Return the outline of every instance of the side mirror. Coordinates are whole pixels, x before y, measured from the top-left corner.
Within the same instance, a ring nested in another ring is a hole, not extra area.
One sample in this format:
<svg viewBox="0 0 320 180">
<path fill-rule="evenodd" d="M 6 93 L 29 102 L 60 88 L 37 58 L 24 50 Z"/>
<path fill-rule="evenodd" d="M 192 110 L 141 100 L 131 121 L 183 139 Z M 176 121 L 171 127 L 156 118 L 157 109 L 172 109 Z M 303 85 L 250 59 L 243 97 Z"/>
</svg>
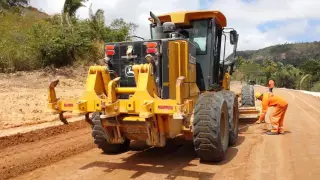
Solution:
<svg viewBox="0 0 320 180">
<path fill-rule="evenodd" d="M 238 35 L 236 30 L 232 30 L 231 32 L 230 30 L 230 44 L 233 45 L 237 43 L 238 41 Z"/>
</svg>

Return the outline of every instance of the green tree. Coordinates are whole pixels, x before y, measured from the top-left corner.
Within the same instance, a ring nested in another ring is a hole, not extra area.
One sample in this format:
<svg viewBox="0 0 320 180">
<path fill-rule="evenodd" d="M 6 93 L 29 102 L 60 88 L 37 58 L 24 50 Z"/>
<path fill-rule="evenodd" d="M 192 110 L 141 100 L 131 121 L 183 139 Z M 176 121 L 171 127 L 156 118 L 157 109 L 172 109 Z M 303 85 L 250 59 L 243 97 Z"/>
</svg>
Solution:
<svg viewBox="0 0 320 180">
<path fill-rule="evenodd" d="M 76 12 L 80 7 L 84 7 L 84 3 L 88 0 L 65 0 L 65 2 L 63 8 L 63 14 L 67 14 L 70 17 L 74 17 L 76 13 Z"/>
<path fill-rule="evenodd" d="M 89 12 L 89 17 L 90 25 L 93 31 L 95 38 L 100 39 L 98 40 L 103 40 L 105 29 L 105 22 L 104 11 L 102 9 L 98 9 L 94 14 L 92 10 L 92 5 L 90 5 Z"/>
<path fill-rule="evenodd" d="M 53 66 L 59 67 L 72 64 L 76 61 L 77 58 L 85 57 L 87 53 L 88 54 L 93 53 L 94 49 L 93 44 L 93 40 L 88 35 L 90 30 L 86 24 L 80 23 L 75 24 L 72 31 L 67 27 L 62 26 L 58 25 L 53 25 L 49 22 L 42 22 L 34 25 L 32 30 L 32 39 L 37 39 L 37 41 L 33 41 L 32 45 L 34 49 L 38 49 L 40 62 L 42 66 L 55 65 Z M 94 59 L 88 59 L 91 60 L 96 60 Z"/>
<path fill-rule="evenodd" d="M 241 79 L 245 81 L 252 80 L 257 80 L 257 78 L 260 74 L 261 73 L 260 70 L 261 68 L 259 64 L 255 63 L 252 61 L 242 59 L 241 66 L 240 64 L 239 69 L 243 74 L 243 78 Z"/>
<path fill-rule="evenodd" d="M 125 40 L 129 35 L 133 34 L 136 29 L 137 29 L 138 25 L 135 24 L 130 22 L 131 23 L 126 22 L 121 18 L 119 18 L 112 21 L 109 27 L 105 28 L 104 36 L 103 38 L 105 42 L 117 42 Z M 127 39 L 130 40 L 130 39 L 131 38 Z"/>
<path fill-rule="evenodd" d="M 301 76 L 299 83 L 299 89 L 309 89 L 310 81 L 312 77 L 310 74 L 305 74 Z"/>
<path fill-rule="evenodd" d="M 90 14 L 90 18 L 84 20 L 73 17 L 72 21 L 67 22 L 70 26 L 61 25 L 64 14 L 59 14 L 52 16 L 42 13 L 31 7 L 26 8 L 14 6 L 4 10 L 1 14 L 0 33 L 0 72 L 11 72 L 23 70 L 32 70 L 52 65 L 56 67 L 71 65 L 76 62 L 83 64 L 91 63 L 104 57 L 104 42 L 124 41 L 127 36 L 134 32 L 136 25 L 130 22 L 126 22 L 122 19 L 116 19 L 109 25 L 106 26 L 102 9 Z M 24 11 L 23 16 L 15 10 Z M 1 0 L 0 3 L 6 2 Z"/>
<path fill-rule="evenodd" d="M 315 59 L 310 59 L 300 66 L 300 67 L 303 71 L 304 72 L 307 74 L 311 74 L 313 77 L 312 76 L 312 81 L 315 82 L 320 81 L 320 61 L 314 60 Z"/>
<path fill-rule="evenodd" d="M 236 63 L 238 67 L 239 68 L 244 65 L 244 64 L 246 60 L 241 56 L 239 57 L 238 58 L 238 59 Z"/>
<path fill-rule="evenodd" d="M 86 6 L 83 4 L 88 0 L 65 0 L 64 7 L 63 5 L 61 20 L 61 24 L 64 24 L 65 21 L 70 27 L 72 24 L 72 20 L 76 19 L 75 18 L 76 11 L 81 7 L 82 7 Z"/>
<path fill-rule="evenodd" d="M 312 86 L 311 91 L 318 92 L 320 92 L 320 82 L 316 82 L 318 83 L 315 83 L 313 87 Z"/>
<path fill-rule="evenodd" d="M 277 70 L 277 65 L 274 61 L 270 60 L 265 60 L 263 63 L 263 71 L 267 80 L 267 81 L 271 78 L 272 74 L 274 74 Z M 268 83 L 266 82 L 265 82 L 266 84 Z"/>
<path fill-rule="evenodd" d="M 276 81 L 278 87 L 295 88 L 298 86 L 300 77 L 300 70 L 296 68 L 292 65 L 285 65 L 287 66 L 282 66 L 281 69 L 280 69 L 275 73 L 273 77 Z"/>
</svg>

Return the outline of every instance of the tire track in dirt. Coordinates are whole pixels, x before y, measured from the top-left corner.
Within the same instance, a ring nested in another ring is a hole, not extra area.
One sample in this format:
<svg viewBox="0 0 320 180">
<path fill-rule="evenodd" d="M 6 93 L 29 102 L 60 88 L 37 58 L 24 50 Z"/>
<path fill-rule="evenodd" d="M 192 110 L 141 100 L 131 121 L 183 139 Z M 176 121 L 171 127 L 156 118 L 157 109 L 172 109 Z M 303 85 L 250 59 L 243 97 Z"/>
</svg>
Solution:
<svg viewBox="0 0 320 180">
<path fill-rule="evenodd" d="M 108 155 L 102 154 L 100 149 L 93 149 L 65 159 L 45 167 L 39 168 L 31 172 L 23 174 L 14 179 L 82 179 L 84 176 L 87 179 L 98 179 L 102 177 L 108 177 L 108 179 L 130 179 L 134 178 L 139 179 L 224 179 L 243 179 L 247 176 L 246 172 L 248 160 L 257 145 L 258 147 L 262 140 L 260 135 L 262 131 L 260 126 L 254 126 L 249 128 L 249 133 L 244 132 L 239 136 L 239 140 L 236 145 L 231 147 L 228 150 L 226 158 L 222 162 L 212 163 L 204 163 L 200 162 L 193 148 L 192 142 L 190 142 L 177 138 L 168 141 L 167 147 L 161 148 L 148 148 L 139 152 L 129 151 L 125 153 L 114 155 Z"/>
<path fill-rule="evenodd" d="M 63 125 L 53 126 L 41 129 L 39 129 L 25 133 L 18 133 L 14 135 L 0 137 L 0 150 L 4 148 L 5 148 L 17 145 L 23 143 L 35 142 L 46 138 L 73 131 L 80 129 L 89 127 L 87 123 L 83 120 L 79 121 L 72 122 L 67 125 Z"/>
<path fill-rule="evenodd" d="M 310 107 L 294 97 L 298 95 L 294 92 L 291 94 L 285 91 L 279 91 L 280 95 L 288 99 L 289 103 L 288 114 L 286 115 L 285 126 L 287 133 L 283 136 L 267 136 L 262 134 L 268 124 L 251 126 L 241 130 L 237 144 L 233 147 L 229 147 L 225 161 L 218 163 L 210 163 L 208 164 L 200 163 L 193 149 L 192 145 L 180 145 L 181 141 L 178 141 L 177 145 L 169 146 L 165 148 L 152 148 L 139 152 L 134 152 L 130 151 L 119 155 L 102 155 L 99 149 L 86 150 L 86 148 L 94 147 L 90 133 L 90 128 L 85 128 L 46 138 L 37 142 L 33 142 L 16 145 L 8 148 L 4 148 L 0 154 L 0 172 L 1 176 L 5 171 L 8 178 L 10 174 L 17 179 L 84 179 L 98 179 L 102 177 L 108 177 L 108 179 L 193 179 L 249 179 L 319 179 L 320 176 L 319 171 L 320 166 L 319 131 L 315 121 L 320 119 L 320 114 L 315 111 L 311 111 Z M 311 97 L 304 98 L 299 95 L 306 102 L 312 101 L 316 105 L 317 101 Z M 29 172 L 23 168 L 31 166 L 34 171 Z M 7 168 L 13 167 L 13 172 L 8 172 Z M 5 170 L 1 165 L 5 163 Z M 87 151 L 82 153 L 79 151 Z M 71 155 L 81 153 L 74 156 Z"/>
<path fill-rule="evenodd" d="M 269 179 L 319 179 L 320 156 L 318 143 L 319 141 L 319 124 L 320 114 L 317 110 L 315 105 L 319 104 L 319 100 L 309 95 L 305 96 L 298 92 L 283 90 L 276 90 L 274 93 L 283 97 L 289 102 L 288 112 L 286 114 L 284 123 L 285 125 L 286 134 L 282 136 L 263 136 L 264 142 L 254 150 L 248 165 L 249 172 L 246 179 L 262 179 L 260 180 Z"/>
<path fill-rule="evenodd" d="M 293 95 L 291 92 L 287 92 L 292 96 L 292 94 L 295 100 L 297 99 L 305 105 L 303 108 L 299 103 L 296 103 L 296 105 L 301 111 L 305 113 L 306 117 L 307 115 L 310 121 L 311 119 L 314 123 L 312 124 L 315 125 L 319 127 L 320 127 L 320 123 L 314 116 L 310 115 L 312 111 L 314 111 L 319 112 L 318 115 L 319 113 L 320 115 L 320 111 L 316 109 L 312 106 L 310 105 L 305 101 L 297 96 Z"/>
<path fill-rule="evenodd" d="M 7 137 L 2 137 L 0 147 L 0 179 L 5 179 L 14 177 L 38 168 L 49 165 L 76 154 L 84 152 L 96 147 L 91 136 L 91 130 L 88 124 L 80 121 L 66 125 L 56 126 L 38 130 L 23 134 L 19 134 Z"/>
</svg>

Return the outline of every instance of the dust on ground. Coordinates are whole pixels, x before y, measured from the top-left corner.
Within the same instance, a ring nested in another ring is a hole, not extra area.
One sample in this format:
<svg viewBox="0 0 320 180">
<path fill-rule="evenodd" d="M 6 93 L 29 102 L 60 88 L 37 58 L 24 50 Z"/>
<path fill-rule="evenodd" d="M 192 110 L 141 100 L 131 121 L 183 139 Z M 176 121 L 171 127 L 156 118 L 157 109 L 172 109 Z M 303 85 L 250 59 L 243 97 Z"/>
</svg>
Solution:
<svg viewBox="0 0 320 180">
<path fill-rule="evenodd" d="M 50 121 L 58 120 L 57 115 L 48 115 L 46 112 L 48 86 L 50 81 L 59 78 L 60 82 L 56 89 L 57 97 L 66 98 L 78 98 L 83 92 L 87 74 L 88 67 L 79 67 L 75 68 L 63 68 L 59 69 L 49 68 L 40 71 L 28 72 L 20 72 L 9 74 L 0 74 L 0 99 L 1 103 L 0 110 L 0 129 L 6 129 L 26 125 L 37 124 Z"/>
<path fill-rule="evenodd" d="M 108 179 L 216 179 L 236 179 L 255 180 L 284 179 L 289 180 L 302 179 L 307 180 L 320 179 L 320 148 L 319 143 L 320 114 L 319 109 L 320 99 L 299 92 L 275 89 L 274 93 L 286 99 L 289 105 L 284 124 L 286 135 L 270 136 L 263 134 L 267 129 L 268 124 L 260 124 L 241 129 L 236 145 L 229 147 L 225 158 L 222 162 L 214 163 L 202 163 L 197 156 L 191 142 L 175 141 L 177 143 L 169 143 L 163 148 L 150 148 L 140 151 L 131 151 L 114 155 L 108 155 L 102 154 L 100 149 L 94 148 L 90 149 L 93 139 L 88 137 L 90 133 L 86 128 L 78 131 L 73 131 L 65 135 L 64 139 L 59 136 L 51 137 L 47 140 L 42 140 L 30 143 L 22 144 L 2 150 L 0 156 L 7 157 L 0 161 L 7 162 L 0 172 L 15 179 L 84 179 L 101 179 L 101 177 L 108 177 Z M 32 157 L 23 151 L 11 150 L 21 148 L 27 151 L 31 149 L 45 145 L 49 147 L 43 147 L 43 152 Z M 79 144 L 91 150 L 84 152 L 76 152 L 72 150 Z M 71 156 L 61 159 L 60 153 L 67 149 Z M 265 92 L 269 89 L 258 86 L 254 86 L 256 91 Z M 43 153 L 50 161 L 50 165 L 45 164 Z M 54 152 L 48 151 L 52 148 L 56 148 Z"/>
<path fill-rule="evenodd" d="M 285 125 L 286 135 L 268 136 L 263 134 L 268 128 L 268 124 L 260 124 L 241 128 L 236 145 L 229 147 L 225 159 L 218 163 L 201 163 L 195 152 L 191 142 L 184 142 L 180 140 L 168 142 L 167 146 L 163 148 L 150 148 L 138 150 L 132 150 L 120 154 L 106 155 L 93 144 L 93 139 L 90 135 L 91 131 L 89 125 L 78 121 L 71 125 L 31 132 L 19 137 L 7 137 L 8 141 L 0 138 L 0 142 L 8 142 L 1 146 L 0 161 L 0 179 L 12 178 L 19 179 L 82 179 L 99 179 L 103 176 L 112 179 L 231 179 L 246 179 L 250 180 L 263 179 L 320 179 L 320 160 L 319 131 L 320 125 L 319 121 L 320 117 L 320 99 L 300 92 L 290 91 L 283 89 L 275 89 L 274 93 L 283 97 L 289 102 L 288 111 L 285 118 Z M 238 92 L 242 88 L 240 83 L 232 83 L 231 90 Z M 269 89 L 258 86 L 254 86 L 256 91 L 265 92 Z M 71 130 L 65 127 L 73 127 Z M 11 143 L 17 140 L 21 142 Z"/>
<path fill-rule="evenodd" d="M 26 72 L 20 72 L 9 74 L 0 74 L 0 97 L 1 101 L 0 112 L 0 129 L 6 129 L 28 125 L 38 124 L 58 120 L 58 115 L 51 115 L 46 112 L 48 94 L 48 86 L 50 81 L 59 78 L 60 82 L 56 88 L 57 96 L 59 98 L 78 98 L 84 91 L 87 74 L 88 66 L 81 66 L 76 68 L 69 68 L 71 67 L 56 69 L 50 67 L 40 71 Z M 242 85 L 238 82 L 232 82 L 231 85 L 234 92 L 241 92 Z"/>
</svg>

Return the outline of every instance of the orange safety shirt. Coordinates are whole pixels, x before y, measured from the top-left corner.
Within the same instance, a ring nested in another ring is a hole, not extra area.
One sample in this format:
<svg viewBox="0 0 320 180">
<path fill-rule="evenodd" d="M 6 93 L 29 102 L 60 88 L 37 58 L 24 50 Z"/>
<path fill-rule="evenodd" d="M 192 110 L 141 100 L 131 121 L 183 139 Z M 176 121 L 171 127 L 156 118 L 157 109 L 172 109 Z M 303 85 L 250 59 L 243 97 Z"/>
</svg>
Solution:
<svg viewBox="0 0 320 180">
<path fill-rule="evenodd" d="M 287 101 L 282 98 L 278 96 L 276 96 L 272 93 L 265 93 L 263 94 L 262 103 L 262 111 L 259 120 L 263 120 L 268 109 L 268 107 L 276 107 L 281 108 L 286 106 L 287 105 L 288 105 Z"/>
<path fill-rule="evenodd" d="M 274 86 L 274 81 L 273 80 L 269 80 L 269 88 L 273 88 Z"/>
</svg>

